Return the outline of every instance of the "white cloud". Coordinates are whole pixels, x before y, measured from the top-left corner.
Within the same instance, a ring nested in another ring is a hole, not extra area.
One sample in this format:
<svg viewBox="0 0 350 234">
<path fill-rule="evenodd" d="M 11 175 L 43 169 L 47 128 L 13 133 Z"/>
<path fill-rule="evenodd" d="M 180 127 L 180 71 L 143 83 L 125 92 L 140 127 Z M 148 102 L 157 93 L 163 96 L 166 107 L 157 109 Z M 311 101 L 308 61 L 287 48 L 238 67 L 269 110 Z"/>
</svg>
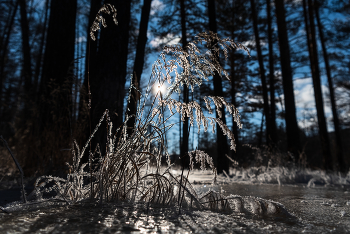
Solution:
<svg viewBox="0 0 350 234">
<path fill-rule="evenodd" d="M 297 107 L 301 107 L 301 108 L 305 106 L 314 106 L 315 101 L 314 96 L 313 85 L 311 84 L 305 84 L 304 86 L 298 89 L 295 86 L 294 96 L 295 94 L 295 99 Z"/>
<path fill-rule="evenodd" d="M 157 11 L 160 11 L 164 9 L 165 8 L 165 4 L 160 0 L 153 0 L 151 4 L 151 10 L 150 15 L 154 15 Z"/>
<path fill-rule="evenodd" d="M 168 33 L 164 38 L 156 37 L 151 40 L 150 43 L 153 48 L 159 47 L 159 45 L 164 44 L 171 45 L 175 45 L 179 43 L 180 43 L 181 39 L 182 38 L 178 36 L 171 33 Z"/>
<path fill-rule="evenodd" d="M 297 109 L 299 124 L 302 127 L 308 127 L 315 124 L 317 116 L 315 101 L 313 83 L 311 78 L 307 78 L 303 79 L 298 79 L 294 81 L 294 89 L 295 101 Z M 328 121 L 332 118 L 331 106 L 326 105 L 328 102 L 328 87 L 322 84 L 322 90 L 325 116 Z M 332 123 L 328 123 L 328 128 L 332 127 Z"/>
</svg>

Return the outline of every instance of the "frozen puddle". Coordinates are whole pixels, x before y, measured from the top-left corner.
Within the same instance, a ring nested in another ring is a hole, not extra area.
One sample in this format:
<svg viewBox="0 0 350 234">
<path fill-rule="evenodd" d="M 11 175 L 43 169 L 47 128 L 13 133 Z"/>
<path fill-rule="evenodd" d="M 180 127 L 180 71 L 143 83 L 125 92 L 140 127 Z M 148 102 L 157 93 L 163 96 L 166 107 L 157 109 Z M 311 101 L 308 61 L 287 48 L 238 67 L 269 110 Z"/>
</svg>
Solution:
<svg viewBox="0 0 350 234">
<path fill-rule="evenodd" d="M 205 233 L 256 232 L 263 232 L 270 229 L 276 231 L 286 231 L 289 224 L 284 222 L 281 228 L 277 216 L 272 218 L 267 217 L 263 218 L 248 212 L 214 212 L 206 210 L 194 210 L 183 208 L 179 214 L 178 209 L 167 207 L 161 207 L 155 208 L 149 207 L 145 204 L 139 204 L 132 206 L 129 204 L 115 204 L 99 205 L 86 203 L 72 206 L 43 208 L 35 211 L 24 212 L 24 211 L 15 212 L 1 216 L 0 232 L 22 233 L 26 232 L 33 233 L 43 232 L 58 233 L 76 233 L 80 232 L 85 233 L 109 233 L 124 232 L 131 233 L 135 232 L 140 233 L 158 232 L 163 233 Z M 243 201 L 245 198 L 238 197 Z M 249 203 L 249 206 L 256 206 Z"/>
<path fill-rule="evenodd" d="M 248 185 L 237 184 L 233 185 L 227 185 L 221 186 L 221 190 L 225 194 L 235 193 L 244 196 L 251 194 L 267 199 L 271 199 L 281 203 L 285 206 L 287 210 L 297 217 L 298 221 L 291 226 L 292 227 L 285 232 L 321 233 L 325 232 L 346 233 L 350 233 L 350 187 L 334 186 L 327 187 L 323 186 L 309 188 L 305 185 L 287 185 L 283 186 L 273 185 Z"/>
<path fill-rule="evenodd" d="M 179 208 L 169 207 L 151 207 L 143 203 L 132 205 L 125 203 L 100 204 L 84 203 L 68 206 L 64 206 L 55 202 L 43 205 L 27 206 L 25 210 L 12 207 L 12 213 L 8 214 L 0 212 L 0 233 L 47 233 L 153 233 L 157 232 L 164 233 L 272 233 L 326 233 L 330 232 L 341 233 L 350 232 L 350 197 L 349 188 L 334 187 L 310 188 L 298 186 L 258 185 L 234 184 L 226 184 L 221 186 L 201 185 L 196 185 L 195 189 L 200 193 L 208 195 L 201 202 L 208 204 L 208 208 L 212 208 L 216 211 L 193 209 L 183 207 L 179 213 Z M 209 193 L 213 190 L 228 196 L 229 205 L 222 202 L 213 203 L 209 200 L 219 198 L 219 193 Z"/>
</svg>

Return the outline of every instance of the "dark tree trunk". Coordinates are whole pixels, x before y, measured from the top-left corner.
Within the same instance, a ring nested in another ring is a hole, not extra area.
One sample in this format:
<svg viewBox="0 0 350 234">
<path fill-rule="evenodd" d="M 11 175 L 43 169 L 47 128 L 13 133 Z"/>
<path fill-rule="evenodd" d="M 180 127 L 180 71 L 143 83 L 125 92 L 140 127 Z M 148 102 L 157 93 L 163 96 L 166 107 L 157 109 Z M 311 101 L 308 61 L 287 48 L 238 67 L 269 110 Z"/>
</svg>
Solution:
<svg viewBox="0 0 350 234">
<path fill-rule="evenodd" d="M 7 28 L 7 32 L 5 33 L 4 38 L 6 35 L 6 39 L 2 40 L 5 41 L 1 43 L 1 48 L 0 53 L 1 51 L 0 57 L 1 55 L 0 62 L 0 111 L 1 113 L 2 105 L 3 88 L 3 84 L 5 77 L 5 73 L 4 75 L 5 70 L 4 70 L 6 62 L 6 59 L 9 41 L 12 29 L 13 23 L 14 23 L 14 19 L 16 15 L 18 7 L 18 1 L 16 1 L 11 17 L 9 24 Z"/>
<path fill-rule="evenodd" d="M 266 141 L 268 145 L 271 137 L 270 124 L 270 114 L 268 98 L 268 93 L 265 74 L 265 70 L 264 66 L 262 53 L 261 50 L 259 34 L 258 28 L 257 15 L 256 8 L 254 0 L 250 0 L 253 21 L 253 25 L 255 37 L 259 65 L 261 82 L 262 85 L 263 97 L 264 104 L 263 105 L 265 117 L 266 127 Z"/>
<path fill-rule="evenodd" d="M 38 87 L 38 83 L 40 74 L 40 70 L 42 66 L 42 56 L 44 48 L 46 34 L 47 30 L 46 29 L 48 17 L 49 5 L 49 0 L 46 0 L 45 7 L 45 13 L 43 25 L 43 30 L 40 41 L 39 53 L 36 62 L 35 70 L 34 72 L 34 76 L 33 87 L 34 91 L 37 91 Z"/>
<path fill-rule="evenodd" d="M 71 124 L 72 110 L 72 80 L 73 76 L 72 72 L 74 68 L 75 32 L 77 0 L 51 0 L 49 22 L 48 26 L 42 73 L 39 90 L 40 98 L 39 116 L 38 123 L 39 127 L 36 128 L 38 138 L 46 138 L 40 142 L 39 148 L 40 152 L 38 153 L 42 158 L 35 157 L 42 162 L 39 164 L 45 166 L 46 173 L 51 173 L 51 171 L 63 166 L 64 157 L 68 156 L 61 149 L 67 148 L 72 142 L 72 128 Z M 36 167 L 33 161 L 27 168 Z M 60 165 L 56 164 L 63 163 Z"/>
<path fill-rule="evenodd" d="M 308 16 L 306 13 L 306 4 L 304 4 L 306 0 L 303 0 L 304 11 L 306 20 L 310 23 L 309 26 L 308 34 L 307 35 L 309 40 L 308 40 L 310 63 L 313 82 L 314 91 L 316 106 L 318 122 L 319 130 L 319 135 L 320 137 L 322 150 L 324 167 L 327 170 L 333 170 L 333 166 L 330 148 L 326 119 L 325 119 L 323 103 L 321 84 L 318 56 L 316 40 L 316 36 L 314 20 L 313 4 L 313 0 L 308 0 Z M 306 23 L 306 30 L 308 26 Z"/>
<path fill-rule="evenodd" d="M 92 127 L 97 126 L 96 125 L 106 109 L 108 109 L 110 114 L 111 120 L 115 128 L 122 126 L 123 120 L 123 108 L 125 92 L 124 87 L 125 87 L 127 67 L 128 45 L 129 35 L 130 15 L 131 1 L 108 0 L 104 2 L 115 6 L 117 13 L 118 26 L 115 25 L 111 16 L 107 15 L 104 16 L 108 27 L 101 29 L 100 36 L 98 43 L 98 49 L 96 63 L 96 76 L 91 74 L 90 75 L 91 101 L 91 105 Z M 106 128 L 101 128 L 99 133 L 96 137 L 97 142 L 99 142 L 102 148 L 101 148 L 104 152 L 106 140 Z"/>
<path fill-rule="evenodd" d="M 82 86 L 80 90 L 80 94 L 78 116 L 77 126 L 80 131 L 78 139 L 79 144 L 82 145 L 87 141 L 87 136 L 91 135 L 93 126 L 91 120 L 91 93 L 90 82 L 96 80 L 97 62 L 97 53 L 98 43 L 94 41 L 88 36 L 86 47 L 85 66 L 84 80 Z M 90 29 L 100 8 L 102 4 L 102 0 L 91 0 L 90 6 L 89 19 L 87 33 L 86 35 L 90 35 Z M 88 159 L 84 157 L 82 162 L 87 163 Z M 115 25 L 109 25 L 109 27 L 113 27 Z"/>
<path fill-rule="evenodd" d="M 271 6 L 271 2 L 272 1 L 268 0 L 266 1 L 267 5 L 267 18 L 268 30 L 268 34 L 269 62 L 269 73 L 270 95 L 270 133 L 271 141 L 272 145 L 277 143 L 276 128 L 276 114 L 275 93 L 275 89 L 274 68 L 274 63 L 273 44 L 273 40 L 272 36 L 273 32 L 272 27 Z"/>
<path fill-rule="evenodd" d="M 144 0 L 144 4 L 143 4 L 140 23 L 139 30 L 139 36 L 138 34 L 136 53 L 133 71 L 133 84 L 136 89 L 132 89 L 130 102 L 128 104 L 128 116 L 136 115 L 137 110 L 137 106 L 140 96 L 139 92 L 137 90 L 140 90 L 140 82 L 144 64 L 145 51 L 147 40 L 147 31 L 148 27 L 151 4 L 152 0 Z M 134 128 L 136 117 L 131 117 L 127 123 L 128 127 L 128 133 L 129 137 L 132 133 Z"/>
<path fill-rule="evenodd" d="M 216 130 L 217 136 L 217 173 L 221 173 L 225 170 L 228 174 L 229 168 L 229 161 L 226 155 L 228 152 L 228 145 L 227 140 L 218 124 L 216 126 L 217 132 Z M 215 33 L 217 33 L 216 13 L 215 5 L 215 1 L 213 0 L 208 0 L 209 27 L 209 30 Z M 214 95 L 217 96 L 223 96 L 222 83 L 220 75 L 216 72 L 215 73 L 213 78 L 214 88 Z M 225 111 L 224 107 L 222 107 L 221 112 L 222 112 L 222 116 L 221 120 L 222 120 L 224 124 L 226 124 Z M 216 118 L 220 118 L 217 112 L 216 113 Z M 214 45 L 217 42 L 213 42 Z"/>
<path fill-rule="evenodd" d="M 282 73 L 284 95 L 285 109 L 285 115 L 286 125 L 287 139 L 288 151 L 292 153 L 297 160 L 299 159 L 300 145 L 299 134 L 299 130 L 297 122 L 293 83 L 292 71 L 290 57 L 290 52 L 285 14 L 284 1 L 279 0 L 275 0 L 275 8 L 277 19 L 279 45 Z"/>
<path fill-rule="evenodd" d="M 24 0 L 19 0 L 21 21 L 20 19 L 22 38 L 22 43 L 23 61 L 22 76 L 24 79 L 24 87 L 26 98 L 30 98 L 31 97 L 30 93 L 32 88 L 32 75 L 31 62 L 31 58 L 29 42 L 29 27 L 28 23 L 26 5 L 26 1 Z"/>
<path fill-rule="evenodd" d="M 263 112 L 262 114 L 260 128 L 258 140 L 258 147 L 261 147 L 262 143 L 263 133 L 264 119 L 265 113 Z"/>
<path fill-rule="evenodd" d="M 340 127 L 336 104 L 335 99 L 334 89 L 333 82 L 331 74 L 331 69 L 329 63 L 328 55 L 326 47 L 325 42 L 323 31 L 323 27 L 320 18 L 319 13 L 319 9 L 317 1 L 316 2 L 315 10 L 318 27 L 321 44 L 322 48 L 325 65 L 328 83 L 329 88 L 331 105 L 333 118 L 334 127 L 336 139 L 336 153 L 338 162 L 339 170 L 344 173 L 346 172 L 347 168 L 344 161 L 343 154 L 343 148 L 341 138 Z"/>
<path fill-rule="evenodd" d="M 64 119 L 65 129 L 62 129 L 62 133 L 69 130 L 65 128 L 69 125 L 69 120 L 71 112 L 71 83 L 67 74 L 70 67 L 74 59 L 75 35 L 75 25 L 77 2 L 73 0 L 51 0 L 50 15 L 45 52 L 44 57 L 44 62 L 42 72 L 42 76 L 39 90 L 43 101 L 41 105 L 42 129 L 46 126 L 49 126 L 58 119 Z M 61 92 L 56 96 L 51 93 L 57 91 Z"/>
<path fill-rule="evenodd" d="M 188 128 L 188 117 L 185 117 L 185 121 L 183 123 L 182 140 L 182 144 L 180 150 L 180 155 L 182 163 L 183 168 L 184 167 L 189 164 L 189 158 L 187 157 L 188 149 L 188 139 L 189 135 Z M 182 46 L 184 50 L 186 49 L 187 45 L 187 37 L 186 32 L 187 34 L 186 23 L 186 15 L 185 0 L 180 0 L 181 21 L 182 42 Z M 183 102 L 188 104 L 189 100 L 189 91 L 187 85 L 184 85 L 183 96 Z"/>
</svg>

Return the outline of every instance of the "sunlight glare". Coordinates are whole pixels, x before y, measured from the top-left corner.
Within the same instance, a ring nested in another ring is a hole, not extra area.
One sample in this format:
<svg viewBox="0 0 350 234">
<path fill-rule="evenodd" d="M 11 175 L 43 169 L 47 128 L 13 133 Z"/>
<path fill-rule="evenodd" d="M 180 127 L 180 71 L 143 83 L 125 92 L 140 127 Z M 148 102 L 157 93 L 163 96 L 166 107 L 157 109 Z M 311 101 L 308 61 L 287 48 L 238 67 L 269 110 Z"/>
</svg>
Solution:
<svg viewBox="0 0 350 234">
<path fill-rule="evenodd" d="M 159 91 L 163 96 L 165 94 L 167 90 L 166 85 L 162 84 L 164 85 L 158 84 L 156 84 L 155 87 L 155 93 L 157 94 Z"/>
</svg>

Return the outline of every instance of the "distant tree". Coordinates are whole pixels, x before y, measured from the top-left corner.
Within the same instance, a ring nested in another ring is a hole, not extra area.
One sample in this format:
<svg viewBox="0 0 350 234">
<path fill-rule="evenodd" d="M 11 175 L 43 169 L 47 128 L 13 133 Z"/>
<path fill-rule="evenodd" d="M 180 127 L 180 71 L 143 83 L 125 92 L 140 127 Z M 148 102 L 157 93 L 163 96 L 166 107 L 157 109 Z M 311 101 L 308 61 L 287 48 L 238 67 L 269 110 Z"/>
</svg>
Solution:
<svg viewBox="0 0 350 234">
<path fill-rule="evenodd" d="M 32 77 L 31 60 L 31 56 L 29 42 L 29 28 L 27 16 L 27 5 L 25 0 L 19 0 L 21 21 L 20 19 L 21 26 L 22 38 L 22 43 L 23 61 L 22 76 L 24 79 L 24 85 L 26 98 L 29 98 L 33 96 L 28 94 L 33 91 L 32 90 Z"/>
<path fill-rule="evenodd" d="M 92 125 L 91 120 L 91 84 L 90 82 L 96 79 L 97 67 L 97 55 L 98 43 L 94 42 L 89 36 L 91 27 L 99 10 L 102 5 L 102 0 L 90 0 L 90 8 L 88 20 L 87 34 L 88 36 L 86 47 L 84 78 L 82 86 L 80 90 L 79 107 L 78 119 L 78 123 L 80 130 L 80 136 L 78 140 L 81 145 L 86 141 L 86 136 L 92 134 L 91 129 Z M 111 24 L 110 27 L 114 27 Z"/>
<path fill-rule="evenodd" d="M 336 140 L 336 155 L 337 157 L 339 170 L 344 173 L 345 173 L 347 168 L 346 167 L 343 157 L 343 149 L 340 130 L 340 125 L 338 116 L 336 103 L 335 99 L 335 95 L 333 82 L 333 78 L 331 74 L 331 70 L 326 45 L 326 43 L 323 30 L 323 26 L 321 21 L 319 12 L 320 8 L 320 3 L 316 0 L 314 9 L 317 22 L 318 29 L 318 33 L 322 48 L 325 66 L 327 77 L 330 96 L 331 105 L 333 118 L 334 127 Z"/>
<path fill-rule="evenodd" d="M 44 12 L 45 10 L 44 16 L 44 20 L 42 26 L 41 25 L 42 30 L 41 34 L 40 41 L 37 58 L 36 58 L 34 74 L 33 86 L 33 90 L 37 91 L 38 89 L 39 80 L 41 68 L 43 63 L 43 54 L 45 41 L 46 37 L 47 27 L 48 16 L 49 8 L 49 0 L 46 0 L 45 3 L 45 7 Z M 38 96 L 37 94 L 36 98 L 36 100 Z"/>
<path fill-rule="evenodd" d="M 132 89 L 131 94 L 130 102 L 128 103 L 127 112 L 129 116 L 136 115 L 137 109 L 137 104 L 139 100 L 140 95 L 139 90 L 140 92 L 140 85 L 142 72 L 144 64 L 145 56 L 145 52 L 147 40 L 147 36 L 148 26 L 152 0 L 144 0 L 143 6 L 142 8 L 140 24 L 139 29 L 139 34 L 137 39 L 136 54 L 134 63 L 133 74 L 133 86 L 137 89 Z M 136 119 L 135 117 L 131 117 L 127 123 L 128 127 L 128 135 L 132 134 L 132 133 Z"/>
<path fill-rule="evenodd" d="M 165 8 L 161 11 L 156 12 L 155 17 L 159 19 L 158 23 L 156 27 L 151 27 L 151 31 L 154 36 L 161 39 L 163 42 L 156 48 L 157 50 L 166 44 L 181 37 L 181 43 L 184 48 L 187 44 L 187 41 L 193 40 L 195 35 L 206 30 L 207 30 L 206 24 L 208 20 L 205 13 L 205 1 L 201 0 L 167 0 L 163 1 Z M 179 127 L 179 141 L 180 157 L 184 160 L 190 161 L 186 155 L 190 147 L 189 142 L 189 137 L 191 128 L 188 124 L 188 118 L 185 116 L 185 121 L 181 122 L 181 116 L 179 115 L 180 122 Z M 189 102 L 189 93 L 188 88 L 184 83 L 182 89 L 182 95 L 178 97 L 181 102 Z M 187 165 L 187 162 L 181 162 Z M 199 97 L 197 100 L 200 101 Z M 196 95 L 192 97 L 196 97 Z"/>
<path fill-rule="evenodd" d="M 73 66 L 75 47 L 75 30 L 77 1 L 75 0 L 51 0 L 50 13 L 42 73 L 39 90 L 40 96 L 40 113 L 38 137 L 43 137 L 44 132 L 55 131 L 52 129 L 59 129 L 59 133 L 52 134 L 50 139 L 48 138 L 41 142 L 41 148 L 46 148 L 50 150 L 58 150 L 66 147 L 70 143 L 72 126 L 71 127 L 72 105 L 72 75 L 69 73 Z M 47 152 L 40 156 L 44 157 L 48 160 Z"/>
<path fill-rule="evenodd" d="M 183 167 L 189 164 L 189 160 L 187 156 L 189 135 L 188 122 L 189 118 L 186 116 L 184 121 L 183 123 L 182 140 L 182 144 L 180 150 L 180 155 Z M 180 0 L 180 4 L 181 24 L 181 36 L 182 36 L 181 40 L 183 49 L 187 48 L 187 40 L 186 13 L 186 9 L 185 0 Z M 184 104 L 189 102 L 189 93 L 188 86 L 184 83 L 183 90 L 183 100 Z"/>
<path fill-rule="evenodd" d="M 227 121 L 232 123 L 232 131 L 235 137 L 236 143 L 236 151 L 230 151 L 231 157 L 240 162 L 245 162 L 247 159 L 245 154 L 244 156 L 242 144 L 247 143 L 247 139 L 249 136 L 250 127 L 252 126 L 249 122 L 252 114 L 254 113 L 249 110 L 250 95 L 255 86 L 251 80 L 251 70 L 249 65 L 253 64 L 256 60 L 253 59 L 240 51 L 231 50 L 228 62 L 226 65 L 230 74 L 230 81 L 222 80 L 223 93 L 224 97 L 231 98 L 231 103 L 235 106 L 240 109 L 241 120 L 244 127 L 241 129 L 236 125 L 233 118 Z M 221 37 L 230 37 L 234 42 L 244 43 L 251 40 L 252 30 L 250 5 L 250 1 L 238 0 L 232 1 L 220 0 L 216 2 L 217 22 L 218 32 Z M 252 49 L 251 45 L 248 43 L 247 48 Z M 211 96 L 213 92 L 209 92 Z"/>
<path fill-rule="evenodd" d="M 227 173 L 229 169 L 229 161 L 226 155 L 229 151 L 228 147 L 227 140 L 218 124 L 216 125 L 217 141 L 217 169 L 218 173 L 222 173 L 225 170 Z M 217 33 L 216 11 L 215 2 L 214 0 L 208 0 L 208 8 L 209 26 L 209 30 L 215 33 Z M 222 83 L 220 75 L 216 72 L 215 73 L 213 78 L 214 90 L 214 96 L 223 96 Z M 221 119 L 225 125 L 226 123 L 225 111 L 224 107 L 222 107 L 221 111 L 222 113 L 222 117 Z M 218 112 L 216 112 L 216 118 L 219 118 Z M 213 46 L 214 45 L 216 41 L 213 42 Z"/>
<path fill-rule="evenodd" d="M 0 51 L 0 112 L 1 112 L 3 105 L 2 99 L 3 97 L 3 86 L 5 79 L 5 73 L 6 59 L 8 51 L 8 47 L 12 30 L 15 17 L 17 12 L 18 6 L 18 0 L 17 0 L 12 8 L 10 8 L 10 12 L 12 10 L 11 14 L 9 14 L 9 18 L 6 23 L 4 28 L 4 32 L 1 36 Z"/>
<path fill-rule="evenodd" d="M 183 0 L 164 0 L 164 9 L 155 13 L 154 17 L 159 19 L 156 25 L 151 27 L 151 32 L 157 37 L 163 39 L 164 43 L 160 43 L 160 47 L 172 40 L 179 37 L 182 32 L 181 1 Z M 201 0 L 185 0 L 184 2 L 186 18 L 185 19 L 187 35 L 189 41 L 193 40 L 195 35 L 206 30 L 206 24 L 208 20 L 205 14 L 205 1 Z"/>
<path fill-rule="evenodd" d="M 333 82 L 333 78 L 331 74 L 331 67 L 329 61 L 327 49 L 326 45 L 326 41 L 323 30 L 323 26 L 321 20 L 319 10 L 320 12 L 320 2 L 316 0 L 315 5 L 315 13 L 317 22 L 318 32 L 319 38 L 321 43 L 323 55 L 327 77 L 328 83 L 329 93 L 331 104 L 333 119 L 334 129 L 336 141 L 336 154 L 338 162 L 338 166 L 340 171 L 345 173 L 347 169 L 345 162 L 344 163 L 343 149 L 340 130 L 340 126 L 337 108 L 335 97 L 334 87 Z"/>
<path fill-rule="evenodd" d="M 296 117 L 296 111 L 294 93 L 294 87 L 293 83 L 292 74 L 288 36 L 285 14 L 284 1 L 275 0 L 275 9 L 277 20 L 278 32 L 279 44 L 280 58 L 282 71 L 283 87 L 284 95 L 285 115 L 287 138 L 288 151 L 292 153 L 297 160 L 299 157 L 300 147 L 299 130 Z"/>
<path fill-rule="evenodd" d="M 271 112 L 270 113 L 270 137 L 273 144 L 277 144 L 277 137 L 276 133 L 277 129 L 276 124 L 276 114 L 275 93 L 275 82 L 274 65 L 274 61 L 273 42 L 274 44 L 273 37 L 272 23 L 271 8 L 271 1 L 267 0 L 266 3 L 267 18 L 268 32 L 268 39 L 269 61 L 269 75 L 270 97 L 270 108 Z"/>
<path fill-rule="evenodd" d="M 309 52 L 311 71 L 313 83 L 317 114 L 318 123 L 319 129 L 319 135 L 321 142 L 322 151 L 324 163 L 324 168 L 327 170 L 333 170 L 333 163 L 331 155 L 326 121 L 324 113 L 320 74 L 318 56 L 316 40 L 316 33 L 314 19 L 314 8 L 312 0 L 308 0 L 308 13 L 306 10 L 306 0 L 303 0 L 303 4 L 305 21 L 305 25 L 306 29 Z"/>
<path fill-rule="evenodd" d="M 259 33 L 258 26 L 258 20 L 256 8 L 254 0 L 250 0 L 251 5 L 251 9 L 253 21 L 253 26 L 255 38 L 255 42 L 258 56 L 259 70 L 259 75 L 260 75 L 263 94 L 263 105 L 265 118 L 266 126 L 266 141 L 268 145 L 271 137 L 271 123 L 270 108 L 268 100 L 268 94 L 266 78 L 265 73 L 264 63 L 261 49 Z"/>
<path fill-rule="evenodd" d="M 45 100 L 45 101 L 50 100 L 53 91 L 57 88 L 63 88 L 63 87 L 67 81 L 67 73 L 74 59 L 75 29 L 76 10 L 77 4 L 76 0 L 66 0 L 63 2 L 60 0 L 51 0 L 50 15 L 47 38 L 42 75 L 40 86 L 40 92 Z M 63 93 L 58 101 L 61 108 L 57 109 L 55 115 L 65 115 L 68 117 L 71 113 L 69 110 L 71 102 Z M 52 105 L 48 104 L 43 104 L 41 111 L 41 115 L 43 119 L 43 124 L 52 124 L 54 120 L 52 118 Z M 68 84 L 66 95 L 70 96 L 71 88 Z M 64 108 L 67 111 L 63 111 Z"/>
<path fill-rule="evenodd" d="M 96 41 L 91 43 L 98 43 L 98 47 L 94 66 L 96 70 L 96 74 L 90 74 L 91 106 L 91 120 L 92 126 L 96 126 L 100 118 L 107 108 L 110 112 L 111 119 L 115 127 L 120 127 L 123 122 L 125 89 L 124 89 L 126 80 L 129 39 L 131 1 L 106 0 L 104 3 L 113 5 L 117 10 L 117 14 L 118 26 L 115 25 L 111 16 L 105 16 L 107 27 L 102 29 L 100 32 L 100 36 Z M 103 145 L 105 142 L 105 128 L 96 137 L 96 141 Z"/>
</svg>

